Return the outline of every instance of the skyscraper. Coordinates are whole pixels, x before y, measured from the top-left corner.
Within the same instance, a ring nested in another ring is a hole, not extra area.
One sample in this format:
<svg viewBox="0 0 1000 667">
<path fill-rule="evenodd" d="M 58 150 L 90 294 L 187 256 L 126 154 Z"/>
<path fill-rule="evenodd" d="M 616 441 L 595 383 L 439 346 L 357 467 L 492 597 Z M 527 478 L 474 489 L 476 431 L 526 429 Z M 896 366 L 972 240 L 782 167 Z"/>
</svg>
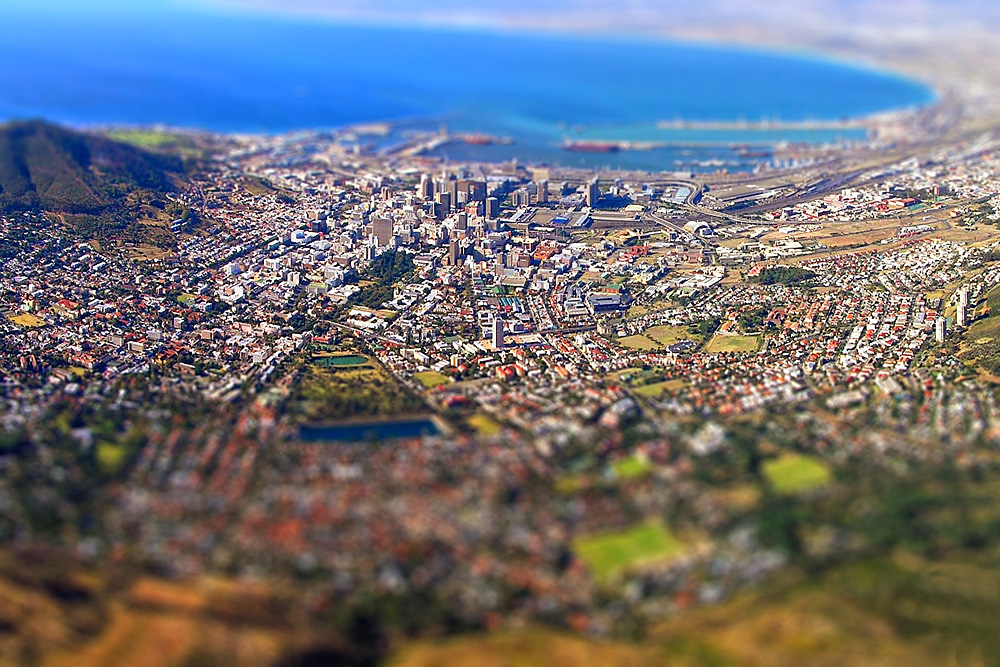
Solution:
<svg viewBox="0 0 1000 667">
<path fill-rule="evenodd" d="M 377 240 L 379 246 L 388 246 L 391 242 L 393 229 L 391 220 L 386 218 L 376 218 L 372 223 L 372 231 L 373 235 Z"/>
<path fill-rule="evenodd" d="M 439 192 L 436 196 L 436 200 L 442 207 L 444 215 L 448 215 L 451 213 L 453 201 L 452 196 L 450 192 L 444 191 L 446 192 Z"/>
<path fill-rule="evenodd" d="M 490 197 L 486 199 L 486 218 L 492 220 L 498 219 L 500 208 L 498 199 L 494 197 Z"/>
<path fill-rule="evenodd" d="M 543 179 L 537 182 L 537 188 L 536 201 L 539 203 L 548 203 L 548 181 Z"/>
<path fill-rule="evenodd" d="M 491 333 L 492 343 L 494 349 L 500 349 L 504 347 L 504 338 L 503 321 L 498 315 L 493 321 Z"/>
<path fill-rule="evenodd" d="M 946 319 L 943 317 L 938 317 L 935 323 L 935 336 L 936 342 L 941 343 L 945 342 L 946 334 Z"/>
<path fill-rule="evenodd" d="M 958 292 L 958 302 L 956 312 L 956 322 L 957 326 L 966 327 L 968 322 L 969 294 L 969 289 L 967 286 L 963 286 Z"/>
<path fill-rule="evenodd" d="M 422 174 L 418 190 L 418 194 L 423 200 L 428 201 L 432 199 L 434 195 L 434 184 L 430 174 Z"/>
<path fill-rule="evenodd" d="M 585 200 L 587 206 L 593 208 L 596 204 L 600 197 L 600 191 L 598 179 L 595 178 L 589 182 L 586 187 Z"/>
</svg>

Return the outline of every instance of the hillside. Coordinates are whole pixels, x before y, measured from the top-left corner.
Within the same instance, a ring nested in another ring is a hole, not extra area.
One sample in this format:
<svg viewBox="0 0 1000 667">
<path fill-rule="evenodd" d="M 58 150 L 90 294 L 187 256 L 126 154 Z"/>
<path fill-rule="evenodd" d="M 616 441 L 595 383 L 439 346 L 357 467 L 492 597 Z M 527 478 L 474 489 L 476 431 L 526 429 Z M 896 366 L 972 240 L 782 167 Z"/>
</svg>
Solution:
<svg viewBox="0 0 1000 667">
<path fill-rule="evenodd" d="M 181 160 L 173 156 L 152 153 L 102 136 L 74 131 L 41 121 L 26 121 L 0 126 L 0 212 L 35 211 L 53 214 L 72 229 L 88 238 L 117 241 L 127 237 L 134 242 L 149 242 L 159 246 L 171 241 L 163 233 L 151 242 L 144 227 L 137 226 L 136 221 L 147 216 L 149 203 L 163 208 L 162 195 L 173 190 L 184 170 Z"/>
<path fill-rule="evenodd" d="M 136 188 L 162 193 L 173 189 L 171 176 L 181 173 L 183 169 L 179 159 L 146 152 L 132 146 L 95 135 L 80 133 L 41 121 L 29 121 L 0 126 L 0 205 L 6 208 L 39 208 L 54 212 L 100 214 L 113 205 L 119 197 Z"/>
</svg>

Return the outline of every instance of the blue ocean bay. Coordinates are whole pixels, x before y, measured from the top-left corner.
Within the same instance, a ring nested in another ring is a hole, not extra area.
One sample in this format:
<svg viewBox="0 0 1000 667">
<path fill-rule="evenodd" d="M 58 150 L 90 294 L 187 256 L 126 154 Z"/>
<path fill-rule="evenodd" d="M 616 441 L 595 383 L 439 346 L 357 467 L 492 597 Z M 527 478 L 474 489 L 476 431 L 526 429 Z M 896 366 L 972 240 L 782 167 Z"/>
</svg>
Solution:
<svg viewBox="0 0 1000 667">
<path fill-rule="evenodd" d="M 934 96 L 923 84 L 894 75 L 812 57 L 720 46 L 643 40 L 439 29 L 355 26 L 258 16 L 213 14 L 162 8 L 147 13 L 38 15 L 0 10 L 0 119 L 39 117 L 77 125 L 154 124 L 229 132 L 265 132 L 333 128 L 364 122 L 422 119 L 426 128 L 445 121 L 450 129 L 512 137 L 516 143 L 508 147 L 452 146 L 441 151 L 456 159 L 507 158 L 568 164 L 598 160 L 629 166 L 671 169 L 669 150 L 597 156 L 566 153 L 558 147 L 564 139 L 615 139 L 701 143 L 800 141 L 816 142 L 859 137 L 858 131 L 830 130 L 757 133 L 660 130 L 657 121 L 680 119 L 695 121 L 839 119 L 928 103 Z"/>
</svg>

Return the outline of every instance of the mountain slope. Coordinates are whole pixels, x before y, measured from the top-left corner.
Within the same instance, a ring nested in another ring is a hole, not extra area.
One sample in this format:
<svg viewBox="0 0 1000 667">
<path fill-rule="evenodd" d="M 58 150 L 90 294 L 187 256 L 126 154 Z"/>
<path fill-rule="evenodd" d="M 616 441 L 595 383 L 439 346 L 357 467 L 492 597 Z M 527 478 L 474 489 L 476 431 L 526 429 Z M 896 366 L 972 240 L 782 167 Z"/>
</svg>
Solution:
<svg viewBox="0 0 1000 667">
<path fill-rule="evenodd" d="M 151 154 L 134 147 L 99 136 L 77 132 L 41 121 L 27 121 L 0 126 L 0 210 L 44 210 L 49 212 L 101 216 L 114 212 L 128 193 L 139 190 L 163 193 L 172 190 L 174 178 L 184 172 L 180 160 L 174 157 Z"/>
</svg>

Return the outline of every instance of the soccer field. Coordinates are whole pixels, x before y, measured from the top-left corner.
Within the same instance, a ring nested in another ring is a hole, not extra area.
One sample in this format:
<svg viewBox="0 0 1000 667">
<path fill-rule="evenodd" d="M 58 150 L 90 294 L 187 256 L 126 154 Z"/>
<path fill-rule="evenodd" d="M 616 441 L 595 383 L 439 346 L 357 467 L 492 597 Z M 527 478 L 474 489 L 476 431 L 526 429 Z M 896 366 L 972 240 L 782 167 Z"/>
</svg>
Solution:
<svg viewBox="0 0 1000 667">
<path fill-rule="evenodd" d="M 760 336 L 754 336 L 730 335 L 717 335 L 712 338 L 706 347 L 706 352 L 714 353 L 731 352 L 754 352 L 758 350 L 760 346 Z"/>
<path fill-rule="evenodd" d="M 579 538 L 575 542 L 575 551 L 586 563 L 598 579 L 607 580 L 622 571 L 635 565 L 669 557 L 681 552 L 683 545 L 667 528 L 657 522 L 645 522 L 622 532 L 595 535 Z"/>
<path fill-rule="evenodd" d="M 827 465 L 822 462 L 812 458 L 796 454 L 786 454 L 776 459 L 765 462 L 763 466 L 764 475 L 778 493 L 787 494 L 793 494 L 827 485 L 831 479 L 831 473 Z"/>
</svg>

